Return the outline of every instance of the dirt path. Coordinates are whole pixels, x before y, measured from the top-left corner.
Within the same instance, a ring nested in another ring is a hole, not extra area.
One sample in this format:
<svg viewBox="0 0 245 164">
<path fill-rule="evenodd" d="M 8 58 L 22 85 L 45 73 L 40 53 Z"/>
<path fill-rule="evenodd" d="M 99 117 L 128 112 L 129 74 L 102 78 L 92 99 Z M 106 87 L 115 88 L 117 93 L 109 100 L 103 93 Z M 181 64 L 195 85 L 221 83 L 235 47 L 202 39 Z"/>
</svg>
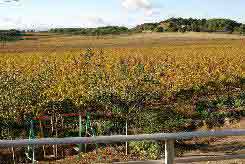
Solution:
<svg viewBox="0 0 245 164">
<path fill-rule="evenodd" d="M 208 145 L 200 147 L 199 150 L 191 151 L 187 153 L 184 154 L 184 157 L 195 156 L 211 156 L 216 155 L 214 156 L 225 155 L 230 155 L 245 154 L 245 137 L 243 136 L 229 136 L 231 137 L 220 138 L 216 138 L 212 139 Z M 245 159 L 243 160 L 229 160 L 225 161 L 205 162 L 199 162 L 197 163 L 203 164 L 207 164 L 205 163 L 212 164 L 245 164 Z M 227 129 L 245 129 L 245 118 L 243 118 L 238 124 L 231 126 L 229 126 L 222 128 L 223 130 Z"/>
</svg>

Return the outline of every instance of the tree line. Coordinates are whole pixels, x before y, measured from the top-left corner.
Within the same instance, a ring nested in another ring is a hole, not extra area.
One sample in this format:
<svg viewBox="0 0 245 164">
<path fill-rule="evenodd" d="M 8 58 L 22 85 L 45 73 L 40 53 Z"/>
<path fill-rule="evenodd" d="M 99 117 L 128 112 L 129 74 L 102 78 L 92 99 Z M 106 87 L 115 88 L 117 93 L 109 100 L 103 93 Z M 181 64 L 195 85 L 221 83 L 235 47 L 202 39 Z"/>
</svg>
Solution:
<svg viewBox="0 0 245 164">
<path fill-rule="evenodd" d="M 204 19 L 182 18 L 171 18 L 169 19 L 155 23 L 145 23 L 132 28 L 128 28 L 123 26 L 109 26 L 93 28 L 54 28 L 47 31 L 42 31 L 45 32 L 76 35 L 96 36 L 103 35 L 127 34 L 131 33 L 150 32 L 208 32 L 215 32 L 232 33 L 236 33 L 245 34 L 245 24 L 240 23 L 230 19 Z M 26 30 L 21 31 L 13 29 L 9 30 L 0 30 L 0 41 L 6 41 L 19 40 L 24 35 L 29 35 L 25 32 L 36 32 L 34 31 Z"/>
<path fill-rule="evenodd" d="M 56 33 L 70 34 L 81 35 L 102 35 L 117 34 L 128 33 L 129 31 L 130 30 L 126 27 L 114 26 L 105 26 L 107 27 L 90 28 L 57 28 L 51 29 L 47 32 Z"/>
<path fill-rule="evenodd" d="M 0 30 L 0 41 L 9 41 L 20 40 L 23 35 L 23 33 L 21 31 L 12 29 L 10 30 Z"/>
<path fill-rule="evenodd" d="M 94 28 L 57 28 L 51 29 L 47 32 L 56 33 L 70 34 L 81 35 L 101 35 L 116 34 L 131 33 L 148 32 L 146 31 L 155 32 L 191 32 L 189 31 L 196 32 L 214 32 L 235 33 L 233 32 L 240 33 L 244 33 L 245 31 L 245 25 L 229 19 L 208 19 L 178 18 L 172 18 L 156 23 L 145 23 L 137 26 L 133 28 L 129 28 L 121 26 L 109 26 Z"/>
<path fill-rule="evenodd" d="M 170 32 L 191 32 L 189 31 L 198 32 L 220 32 L 231 33 L 235 32 L 240 33 L 244 33 L 245 29 L 245 25 L 241 23 L 236 22 L 236 21 L 228 19 L 199 19 L 187 18 L 189 19 L 181 18 L 172 18 L 165 20 L 158 23 L 147 23 L 140 25 L 136 26 L 133 30 L 140 32 L 146 31 L 165 32 L 163 31 Z"/>
</svg>

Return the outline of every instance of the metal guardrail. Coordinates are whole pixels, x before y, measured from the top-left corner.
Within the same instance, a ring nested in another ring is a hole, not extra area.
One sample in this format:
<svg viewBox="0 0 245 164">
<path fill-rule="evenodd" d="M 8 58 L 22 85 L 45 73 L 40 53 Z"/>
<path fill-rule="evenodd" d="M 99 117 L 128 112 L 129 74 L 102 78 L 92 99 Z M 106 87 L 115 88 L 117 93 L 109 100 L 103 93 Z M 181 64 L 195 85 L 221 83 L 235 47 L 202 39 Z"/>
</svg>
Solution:
<svg viewBox="0 0 245 164">
<path fill-rule="evenodd" d="M 104 143 L 115 143 L 133 141 L 143 141 L 147 140 L 158 141 L 165 141 L 165 164 L 174 164 L 175 162 L 182 163 L 181 161 L 187 161 L 191 162 L 191 159 L 186 160 L 182 159 L 175 159 L 174 148 L 174 144 L 175 140 L 179 140 L 195 138 L 208 137 L 214 137 L 237 136 L 245 136 L 245 130 L 228 130 L 224 131 L 200 131 L 192 132 L 170 133 L 162 133 L 152 134 L 130 135 L 126 135 L 128 136 L 123 135 L 105 136 L 85 137 L 81 137 L 59 138 L 55 138 L 35 139 L 31 140 L 27 139 L 21 140 L 0 140 L 0 147 L 16 147 L 29 146 L 52 145 L 77 144 L 83 144 Z M 245 159 L 245 155 L 228 155 L 221 157 L 221 156 L 209 158 L 205 157 L 206 158 L 193 158 L 194 162 L 200 161 L 215 160 L 219 160 L 234 159 L 241 158 Z"/>
</svg>

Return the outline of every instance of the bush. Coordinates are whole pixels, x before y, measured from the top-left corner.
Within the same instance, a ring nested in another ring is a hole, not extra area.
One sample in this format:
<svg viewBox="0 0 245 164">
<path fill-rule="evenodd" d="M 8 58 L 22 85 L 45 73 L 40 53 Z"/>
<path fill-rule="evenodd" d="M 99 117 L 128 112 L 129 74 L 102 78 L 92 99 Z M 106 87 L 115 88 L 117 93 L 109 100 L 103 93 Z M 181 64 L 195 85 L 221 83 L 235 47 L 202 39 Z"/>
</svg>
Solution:
<svg viewBox="0 0 245 164">
<path fill-rule="evenodd" d="M 156 142 L 148 142 L 144 141 L 146 142 L 129 142 L 129 147 L 130 153 L 134 154 L 135 155 L 140 155 L 138 156 L 145 158 L 143 159 L 148 159 L 155 160 L 159 158 L 161 154 L 161 146 Z"/>
</svg>

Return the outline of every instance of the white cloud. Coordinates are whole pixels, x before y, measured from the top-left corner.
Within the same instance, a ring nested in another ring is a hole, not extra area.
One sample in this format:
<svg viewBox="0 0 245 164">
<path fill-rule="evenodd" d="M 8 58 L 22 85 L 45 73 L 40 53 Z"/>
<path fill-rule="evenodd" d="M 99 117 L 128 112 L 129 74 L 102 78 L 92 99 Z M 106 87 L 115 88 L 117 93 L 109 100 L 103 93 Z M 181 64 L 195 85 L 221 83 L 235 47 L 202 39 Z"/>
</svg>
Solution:
<svg viewBox="0 0 245 164">
<path fill-rule="evenodd" d="M 83 18 L 84 19 L 80 21 L 86 26 L 105 26 L 109 24 L 107 21 L 100 17 L 94 16 L 91 16 Z"/>
<path fill-rule="evenodd" d="M 20 0 L 0 0 L 0 5 L 5 5 L 12 4 L 16 4 L 20 2 Z"/>
<path fill-rule="evenodd" d="M 143 10 L 145 14 L 145 15 L 150 16 L 158 13 L 158 12 L 155 7 L 154 9 L 152 2 L 151 4 L 150 0 L 123 0 L 122 2 L 122 6 L 128 10 Z"/>
<path fill-rule="evenodd" d="M 143 9 L 147 10 L 152 8 L 152 6 L 150 2 L 148 1 L 150 0 L 123 0 L 122 4 L 125 8 L 130 9 Z"/>
</svg>

